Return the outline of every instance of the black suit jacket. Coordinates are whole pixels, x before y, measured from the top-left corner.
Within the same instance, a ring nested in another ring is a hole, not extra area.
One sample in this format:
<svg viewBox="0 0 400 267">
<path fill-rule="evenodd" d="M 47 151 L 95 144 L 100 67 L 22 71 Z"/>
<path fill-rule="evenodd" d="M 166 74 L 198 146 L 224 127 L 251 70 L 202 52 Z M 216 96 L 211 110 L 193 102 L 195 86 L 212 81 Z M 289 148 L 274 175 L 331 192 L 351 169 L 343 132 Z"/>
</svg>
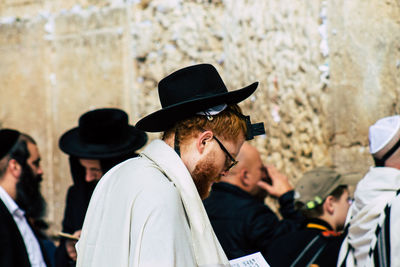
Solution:
<svg viewBox="0 0 400 267">
<path fill-rule="evenodd" d="M 72 234 L 76 231 L 82 229 L 83 224 L 90 197 L 91 194 L 85 192 L 84 188 L 74 185 L 69 188 L 67 195 L 66 201 L 66 205 L 62 227 L 63 232 Z M 55 257 L 55 267 L 73 267 L 77 264 L 73 260 L 69 258 L 66 249 L 66 239 L 62 238 L 61 237 L 59 245 L 56 250 Z"/>
<path fill-rule="evenodd" d="M 31 267 L 30 263 L 29 258 L 23 239 L 15 222 L 12 216 L 7 208 L 0 198 L 0 266 L 11 267 Z M 48 263 L 48 259 L 45 254 L 42 245 L 40 241 L 38 240 L 41 248 L 42 254 L 47 266 L 51 266 Z"/>
<path fill-rule="evenodd" d="M 62 226 L 62 232 L 73 234 L 76 231 L 82 229 L 83 224 L 86 212 L 94 187 L 89 187 L 87 182 L 85 182 L 85 169 L 80 164 L 78 159 L 70 156 L 70 164 L 71 172 L 74 183 L 68 190 L 66 200 L 66 204 Z M 66 238 L 61 238 L 55 254 L 55 267 L 73 267 L 77 264 L 68 255 L 66 249 Z"/>
<path fill-rule="evenodd" d="M 209 197 L 204 200 L 204 205 L 215 233 L 228 258 L 233 259 L 260 251 L 265 256 L 268 249 L 275 238 L 282 235 L 296 230 L 300 227 L 304 220 L 301 214 L 294 209 L 294 192 L 292 191 L 286 193 L 279 198 L 280 208 L 280 212 L 285 219 L 279 220 L 273 211 L 261 201 L 255 198 L 245 191 L 231 184 L 223 182 L 220 182 L 213 185 L 212 190 Z"/>
</svg>

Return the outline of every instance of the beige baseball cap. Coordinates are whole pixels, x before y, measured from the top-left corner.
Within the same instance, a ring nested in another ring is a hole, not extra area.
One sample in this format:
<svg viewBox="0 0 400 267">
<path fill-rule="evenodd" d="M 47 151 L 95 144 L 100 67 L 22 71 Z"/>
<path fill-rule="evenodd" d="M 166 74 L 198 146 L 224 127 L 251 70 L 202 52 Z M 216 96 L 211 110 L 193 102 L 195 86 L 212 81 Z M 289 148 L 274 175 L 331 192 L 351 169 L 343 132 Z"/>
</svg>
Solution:
<svg viewBox="0 0 400 267">
<path fill-rule="evenodd" d="M 296 190 L 296 201 L 301 202 L 305 204 L 306 208 L 311 209 L 317 205 L 322 203 L 326 197 L 327 197 L 340 185 L 355 185 L 363 176 L 359 173 L 353 173 L 341 174 L 337 172 L 331 168 L 327 167 L 318 167 L 305 173 L 299 181 L 297 182 L 295 190 Z"/>
</svg>

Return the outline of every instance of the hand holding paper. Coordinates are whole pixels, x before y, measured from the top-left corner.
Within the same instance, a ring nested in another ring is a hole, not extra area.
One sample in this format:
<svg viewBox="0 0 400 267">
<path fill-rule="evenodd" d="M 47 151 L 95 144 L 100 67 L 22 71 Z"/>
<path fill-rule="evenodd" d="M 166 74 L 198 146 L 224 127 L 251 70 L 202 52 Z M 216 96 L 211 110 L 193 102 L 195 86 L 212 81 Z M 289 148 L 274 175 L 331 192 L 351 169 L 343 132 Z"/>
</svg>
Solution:
<svg viewBox="0 0 400 267">
<path fill-rule="evenodd" d="M 60 232 L 59 235 L 68 239 L 65 241 L 65 245 L 68 256 L 73 260 L 76 261 L 77 257 L 77 253 L 75 247 L 76 244 L 79 239 L 81 232 L 81 230 L 75 231 L 73 235 L 66 233 Z"/>
</svg>

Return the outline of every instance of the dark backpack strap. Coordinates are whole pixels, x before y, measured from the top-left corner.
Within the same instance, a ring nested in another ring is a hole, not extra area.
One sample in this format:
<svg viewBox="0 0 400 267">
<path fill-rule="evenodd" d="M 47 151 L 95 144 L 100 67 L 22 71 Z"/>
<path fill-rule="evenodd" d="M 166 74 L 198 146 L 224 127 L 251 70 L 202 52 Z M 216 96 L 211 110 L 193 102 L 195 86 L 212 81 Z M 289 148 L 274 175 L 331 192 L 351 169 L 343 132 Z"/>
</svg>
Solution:
<svg viewBox="0 0 400 267">
<path fill-rule="evenodd" d="M 311 241 L 300 253 L 296 259 L 294 260 L 290 266 L 291 267 L 299 266 L 300 267 L 308 266 L 314 262 L 323 250 L 327 244 L 327 239 L 320 234 L 317 234 Z"/>
</svg>

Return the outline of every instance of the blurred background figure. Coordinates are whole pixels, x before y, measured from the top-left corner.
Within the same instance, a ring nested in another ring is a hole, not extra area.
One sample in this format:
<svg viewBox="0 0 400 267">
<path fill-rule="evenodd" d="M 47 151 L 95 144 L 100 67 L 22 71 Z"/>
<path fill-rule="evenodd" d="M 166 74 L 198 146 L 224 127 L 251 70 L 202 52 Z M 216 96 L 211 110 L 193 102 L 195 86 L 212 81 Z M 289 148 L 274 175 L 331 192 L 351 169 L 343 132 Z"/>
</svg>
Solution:
<svg viewBox="0 0 400 267">
<path fill-rule="evenodd" d="M 47 255 L 44 245 L 44 241 L 47 240 L 47 247 L 51 249 L 52 243 L 47 238 L 39 221 L 47 226 L 42 218 L 45 214 L 46 203 L 40 191 L 40 183 L 42 180 L 43 171 L 40 166 L 40 156 L 38 148 L 35 142 L 30 136 L 11 129 L 1 129 L 0 132 L 0 266 L 16 266 L 20 267 L 31 266 L 52 266 L 50 258 Z"/>
<path fill-rule="evenodd" d="M 352 199 L 349 194 L 348 185 L 353 185 L 362 176 L 358 174 L 350 174 L 342 175 L 327 167 L 319 167 L 306 173 L 298 182 L 296 186 L 296 190 L 298 197 L 295 204 L 297 209 L 301 210 L 306 219 L 306 223 L 302 229 L 286 235 L 276 240 L 271 247 L 267 256 L 268 263 L 272 266 L 308 266 L 315 264 L 318 266 L 336 266 L 340 247 L 344 237 L 342 233 L 347 213 L 351 203 Z"/>
<path fill-rule="evenodd" d="M 121 109 L 107 108 L 90 111 L 82 115 L 79 120 L 79 126 L 68 131 L 61 136 L 59 143 L 61 150 L 69 155 L 70 169 L 74 184 L 69 189 L 67 195 L 63 222 L 62 223 L 62 231 L 73 235 L 79 237 L 90 198 L 94 190 L 97 183 L 106 172 L 114 166 L 127 159 L 138 156 L 135 151 L 144 146 L 147 140 L 147 135 L 142 131 L 137 129 L 133 126 L 128 124 L 128 115 Z M 76 240 L 61 238 L 59 246 L 56 252 L 56 266 L 75 266 L 76 262 L 76 253 L 75 246 Z"/>
<path fill-rule="evenodd" d="M 345 266 L 400 266 L 400 257 L 397 255 L 400 250 L 400 241 L 398 233 L 400 222 L 400 200 L 399 196 L 400 188 L 400 116 L 396 115 L 380 119 L 369 128 L 369 144 L 370 152 L 375 162 L 375 167 L 371 167 L 365 176 L 358 184 L 354 194 L 354 202 L 349 211 L 349 215 L 346 222 L 348 230 L 348 235 L 344 241 L 340 252 L 339 263 Z"/>
<path fill-rule="evenodd" d="M 303 218 L 300 213 L 294 210 L 294 192 L 292 187 L 289 183 L 287 177 L 281 174 L 272 166 L 266 169 L 263 164 L 258 150 L 245 141 L 237 157 L 238 164 L 229 171 L 226 175 L 221 178 L 221 182 L 214 184 L 209 197 L 203 201 L 208 215 L 215 232 L 228 258 L 233 259 L 260 251 L 265 256 L 274 238 L 295 230 L 302 224 Z M 280 212 L 284 219 L 280 221 L 277 216 L 268 206 L 264 204 L 264 200 L 267 194 L 278 198 L 280 206 Z"/>
</svg>

